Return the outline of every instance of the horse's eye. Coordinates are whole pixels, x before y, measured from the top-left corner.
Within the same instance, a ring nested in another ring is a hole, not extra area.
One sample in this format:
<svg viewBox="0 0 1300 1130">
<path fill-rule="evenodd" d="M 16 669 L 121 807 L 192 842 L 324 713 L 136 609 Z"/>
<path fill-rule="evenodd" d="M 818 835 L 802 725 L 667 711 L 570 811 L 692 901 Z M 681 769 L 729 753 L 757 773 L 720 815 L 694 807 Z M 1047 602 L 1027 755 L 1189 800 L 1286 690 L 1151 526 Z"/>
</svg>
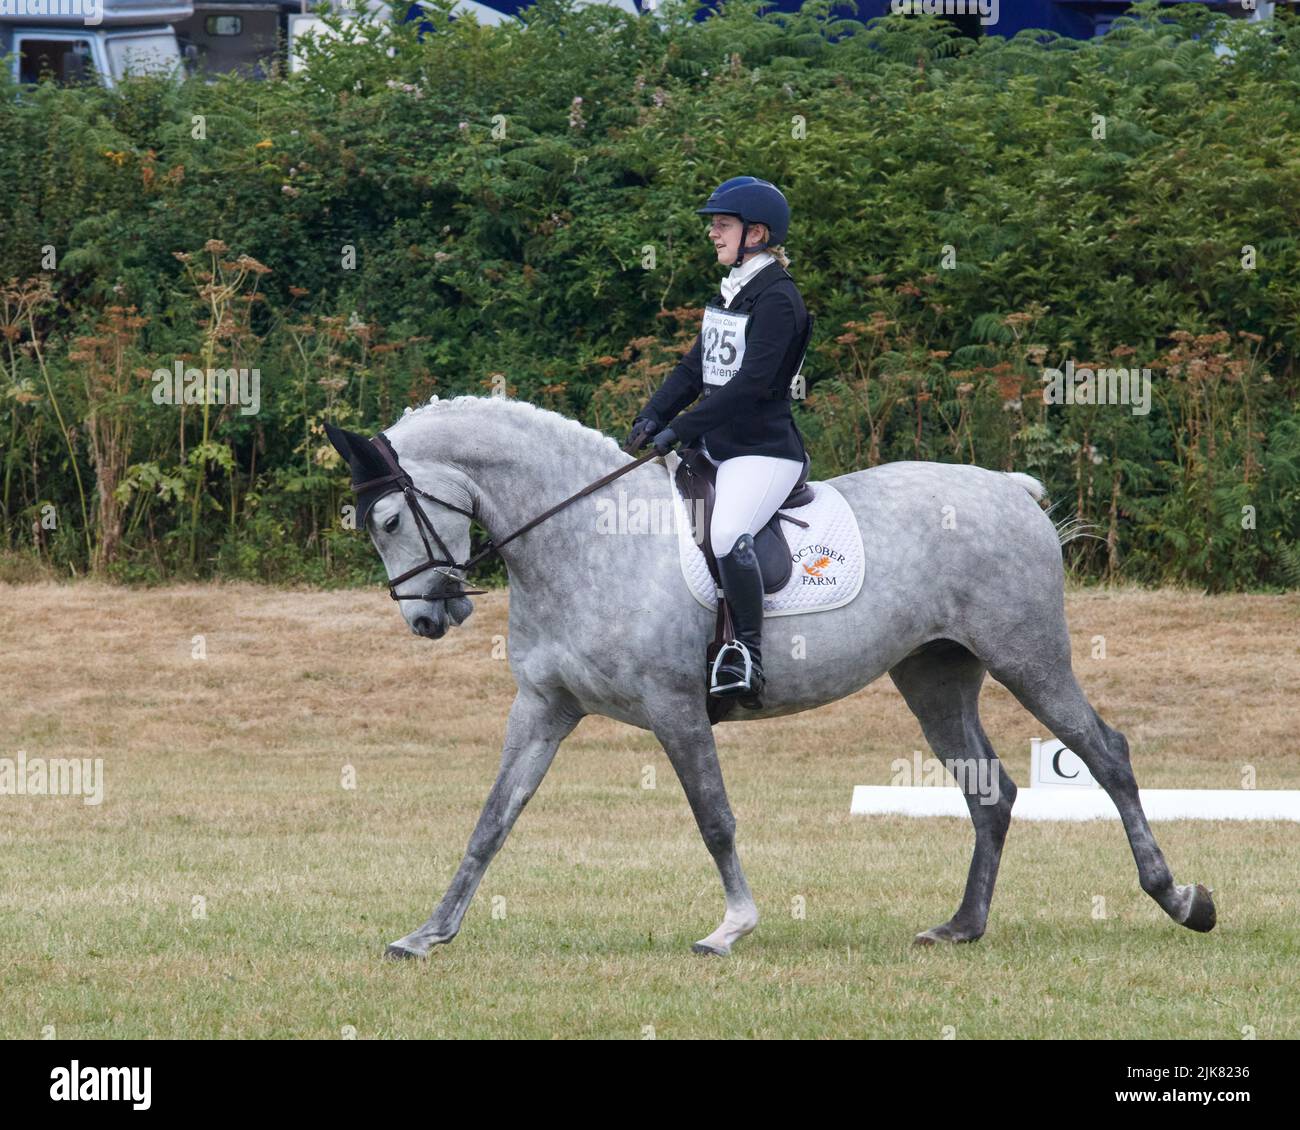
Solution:
<svg viewBox="0 0 1300 1130">
<path fill-rule="evenodd" d="M 384 530 L 390 534 L 396 531 L 399 523 L 399 516 L 395 514 L 384 522 Z"/>
</svg>

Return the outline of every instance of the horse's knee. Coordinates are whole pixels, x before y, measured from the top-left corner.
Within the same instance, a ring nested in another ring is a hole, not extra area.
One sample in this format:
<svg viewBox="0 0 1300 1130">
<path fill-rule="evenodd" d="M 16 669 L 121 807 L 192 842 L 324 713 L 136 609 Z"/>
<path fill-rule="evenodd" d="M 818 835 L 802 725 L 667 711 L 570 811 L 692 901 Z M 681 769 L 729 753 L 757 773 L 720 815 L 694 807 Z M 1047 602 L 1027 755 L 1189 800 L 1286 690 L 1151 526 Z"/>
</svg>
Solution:
<svg viewBox="0 0 1300 1130">
<path fill-rule="evenodd" d="M 1094 709 L 1093 714 L 1097 728 L 1101 735 L 1106 751 L 1115 759 L 1125 764 L 1130 763 L 1130 747 L 1124 734 L 1108 725 Z"/>
<path fill-rule="evenodd" d="M 1129 744 L 1124 734 L 1107 726 L 1108 737 L 1110 741 L 1111 748 L 1114 752 L 1115 756 L 1125 764 L 1131 764 Z"/>
<path fill-rule="evenodd" d="M 999 782 L 999 796 L 994 811 L 1004 832 L 1009 825 L 1013 806 L 1018 793 L 1017 785 L 1004 773 L 1000 773 Z"/>
<path fill-rule="evenodd" d="M 996 797 L 985 800 L 984 796 L 977 797 L 971 807 L 972 820 L 975 825 L 977 833 L 983 832 L 991 834 L 997 842 L 1001 843 L 1005 838 L 1010 825 L 1012 809 L 1017 791 L 1014 783 L 1007 779 L 999 783 Z"/>
<path fill-rule="evenodd" d="M 735 821 L 733 816 L 728 814 L 706 820 L 701 822 L 700 827 L 701 834 L 710 853 L 715 855 L 728 853 L 734 849 L 735 833 Z"/>
</svg>

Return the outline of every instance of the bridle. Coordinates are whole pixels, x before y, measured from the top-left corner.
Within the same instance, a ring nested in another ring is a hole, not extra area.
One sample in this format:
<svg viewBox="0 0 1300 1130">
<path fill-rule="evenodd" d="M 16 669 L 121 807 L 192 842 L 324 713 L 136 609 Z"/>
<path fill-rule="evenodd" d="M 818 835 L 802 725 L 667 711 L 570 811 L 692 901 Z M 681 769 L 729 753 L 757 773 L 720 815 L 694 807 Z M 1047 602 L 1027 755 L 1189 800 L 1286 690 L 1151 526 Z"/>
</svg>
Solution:
<svg viewBox="0 0 1300 1130">
<path fill-rule="evenodd" d="M 351 485 L 358 496 L 364 491 L 387 486 L 376 499 L 401 491 L 413 515 L 428 559 L 387 582 L 393 600 L 437 601 L 484 594 L 487 590 L 459 589 L 451 592 L 408 595 L 399 594 L 395 589 L 407 580 L 431 569 L 439 571 L 445 576 L 453 576 L 453 570 L 465 573 L 480 560 L 499 551 L 505 545 L 573 502 L 655 457 L 657 453 L 653 448 L 640 458 L 599 479 L 525 524 L 498 543 L 489 540 L 483 548 L 464 562 L 457 563 L 428 516 L 416 502 L 415 494 L 472 519 L 476 514 L 427 492 L 415 485 L 409 474 L 400 465 L 396 453 L 386 435 L 382 431 L 371 439 L 389 469 L 389 474 Z M 430 535 L 444 557 L 436 558 L 429 540 Z M 453 577 L 460 585 L 463 577 Z"/>
<path fill-rule="evenodd" d="M 449 577 L 454 569 L 465 574 L 475 564 L 573 502 L 655 457 L 658 453 L 653 448 L 640 458 L 599 479 L 525 524 L 498 543 L 489 540 L 482 550 L 462 563 L 457 563 L 435 528 L 432 521 L 415 500 L 415 494 L 472 519 L 476 514 L 427 492 L 415 485 L 409 474 L 402 468 L 387 436 L 381 432 L 371 438 L 389 470 L 387 475 L 353 484 L 351 489 L 359 496 L 363 491 L 388 486 L 378 497 L 401 491 L 413 515 L 428 559 L 387 582 L 393 600 L 437 601 L 482 594 L 488 590 L 459 589 L 451 592 L 404 595 L 396 591 L 398 585 L 432 568 Z M 430 534 L 443 555 L 442 559 L 435 557 L 429 541 Z M 456 577 L 459 584 L 464 577 Z"/>
<path fill-rule="evenodd" d="M 378 497 L 401 491 L 412 513 L 426 553 L 426 561 L 389 580 L 388 585 L 393 600 L 445 600 L 463 596 L 483 594 L 486 590 L 460 590 L 441 594 L 432 593 L 403 595 L 396 592 L 398 585 L 432 568 L 450 577 L 452 569 L 467 572 L 472 565 L 494 548 L 489 541 L 488 549 L 462 563 L 457 563 L 428 516 L 415 500 L 416 494 L 472 519 L 474 513 L 433 495 L 416 486 L 408 473 L 402 468 L 386 435 L 382 432 L 371 438 L 389 470 L 388 475 L 353 484 L 352 490 L 359 495 L 364 491 L 389 486 Z M 435 557 L 429 539 L 430 535 L 444 556 L 440 558 Z M 458 585 L 462 578 L 456 578 Z"/>
</svg>

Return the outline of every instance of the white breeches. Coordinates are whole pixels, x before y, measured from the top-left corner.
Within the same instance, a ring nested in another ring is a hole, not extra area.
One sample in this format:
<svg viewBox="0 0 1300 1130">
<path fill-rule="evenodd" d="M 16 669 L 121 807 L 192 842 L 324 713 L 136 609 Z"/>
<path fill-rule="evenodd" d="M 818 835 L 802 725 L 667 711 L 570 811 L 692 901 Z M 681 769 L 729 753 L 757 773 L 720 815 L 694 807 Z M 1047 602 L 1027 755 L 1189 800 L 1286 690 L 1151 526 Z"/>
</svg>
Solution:
<svg viewBox="0 0 1300 1130">
<path fill-rule="evenodd" d="M 803 462 L 761 455 L 732 457 L 718 462 L 704 449 L 705 457 L 717 467 L 715 504 L 710 529 L 711 542 L 716 555 L 721 556 L 730 552 L 736 540 L 745 532 L 756 536 L 789 495 L 803 470 Z"/>
</svg>

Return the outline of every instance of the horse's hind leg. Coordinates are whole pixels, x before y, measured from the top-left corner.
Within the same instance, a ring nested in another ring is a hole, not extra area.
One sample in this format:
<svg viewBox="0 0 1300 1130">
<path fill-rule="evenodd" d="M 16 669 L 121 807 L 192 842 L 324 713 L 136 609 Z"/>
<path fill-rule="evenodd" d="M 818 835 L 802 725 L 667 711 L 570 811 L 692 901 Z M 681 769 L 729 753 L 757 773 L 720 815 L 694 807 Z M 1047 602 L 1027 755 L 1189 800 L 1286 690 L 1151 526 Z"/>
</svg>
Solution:
<svg viewBox="0 0 1300 1130">
<path fill-rule="evenodd" d="M 939 639 L 892 667 L 889 674 L 919 721 L 928 743 L 962 788 L 975 829 L 976 840 L 963 900 L 951 920 L 915 936 L 916 944 L 975 941 L 984 933 L 1016 789 L 986 737 L 978 717 L 979 690 L 986 670 L 983 663 L 958 643 Z"/>
<path fill-rule="evenodd" d="M 1062 616 L 1059 624 L 1026 623 L 1024 637 L 1005 646 L 1006 657 L 989 663 L 989 669 L 1049 731 L 1081 759 L 1117 807 L 1134 856 L 1141 886 L 1175 921 L 1195 931 L 1210 931 L 1217 921 L 1211 892 L 1201 885 L 1178 886 L 1154 838 L 1140 802 L 1126 738 L 1103 721 L 1085 697 L 1072 672 L 1068 632 Z"/>
</svg>

